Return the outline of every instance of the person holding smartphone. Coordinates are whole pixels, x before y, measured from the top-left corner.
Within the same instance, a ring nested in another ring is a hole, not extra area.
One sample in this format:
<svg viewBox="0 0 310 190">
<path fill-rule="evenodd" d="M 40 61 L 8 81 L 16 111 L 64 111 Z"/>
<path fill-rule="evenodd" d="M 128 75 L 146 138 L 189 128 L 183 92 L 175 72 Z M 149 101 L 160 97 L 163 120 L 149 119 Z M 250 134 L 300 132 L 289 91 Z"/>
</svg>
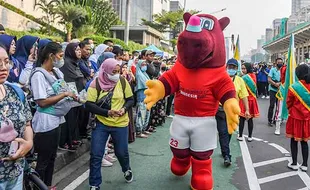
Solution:
<svg viewBox="0 0 310 190">
<path fill-rule="evenodd" d="M 23 189 L 23 182 L 24 156 L 30 151 L 33 146 L 33 132 L 30 123 L 32 117 L 29 105 L 25 98 L 21 89 L 11 84 L 6 82 L 9 75 L 10 67 L 9 57 L 4 47 L 0 45 L 0 116 L 0 123 L 1 121 L 0 135 L 0 189 L 10 190 Z"/>
</svg>

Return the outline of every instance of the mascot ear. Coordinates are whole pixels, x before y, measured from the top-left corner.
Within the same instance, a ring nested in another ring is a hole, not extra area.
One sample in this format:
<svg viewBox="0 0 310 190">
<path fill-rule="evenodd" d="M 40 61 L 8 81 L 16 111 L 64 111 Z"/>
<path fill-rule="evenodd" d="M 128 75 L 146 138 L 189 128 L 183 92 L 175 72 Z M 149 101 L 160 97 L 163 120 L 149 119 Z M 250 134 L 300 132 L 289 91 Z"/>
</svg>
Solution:
<svg viewBox="0 0 310 190">
<path fill-rule="evenodd" d="M 189 20 L 192 15 L 188 12 L 186 12 L 185 14 L 184 12 L 183 18 L 186 25 L 188 24 Z"/>
<path fill-rule="evenodd" d="M 227 17 L 224 17 L 219 20 L 219 21 L 222 31 L 229 25 L 230 21 L 231 20 Z"/>
</svg>

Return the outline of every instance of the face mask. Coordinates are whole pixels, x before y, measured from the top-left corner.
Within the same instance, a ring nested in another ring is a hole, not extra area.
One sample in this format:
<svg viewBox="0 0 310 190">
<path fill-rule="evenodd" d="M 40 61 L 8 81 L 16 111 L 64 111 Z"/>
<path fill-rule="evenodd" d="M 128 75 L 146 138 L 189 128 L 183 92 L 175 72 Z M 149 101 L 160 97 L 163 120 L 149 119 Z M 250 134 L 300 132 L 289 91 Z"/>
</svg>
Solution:
<svg viewBox="0 0 310 190">
<path fill-rule="evenodd" d="M 91 49 L 94 49 L 94 44 L 91 44 Z"/>
<path fill-rule="evenodd" d="M 227 69 L 227 74 L 228 72 L 229 76 L 235 76 L 237 72 L 237 70 L 231 69 Z"/>
<path fill-rule="evenodd" d="M 280 68 L 284 65 L 282 64 L 277 64 L 277 67 Z"/>
<path fill-rule="evenodd" d="M 116 82 L 118 82 L 120 78 L 120 74 L 116 74 L 112 75 L 108 74 L 107 73 L 109 80 Z"/>
<path fill-rule="evenodd" d="M 142 66 L 141 69 L 142 72 L 145 72 L 147 70 L 147 66 Z"/>
<path fill-rule="evenodd" d="M 64 59 L 60 59 L 60 60 L 57 59 L 53 64 L 54 67 L 59 68 L 63 67 L 64 63 Z"/>
<path fill-rule="evenodd" d="M 14 129 L 14 125 L 12 121 L 10 119 L 6 117 L 8 109 L 9 108 L 5 106 L 4 108 L 3 117 L 1 122 L 0 135 L 0 142 L 10 142 L 14 140 L 18 135 L 17 131 Z"/>
<path fill-rule="evenodd" d="M 167 69 L 167 67 L 162 67 L 162 71 L 166 71 Z"/>
</svg>

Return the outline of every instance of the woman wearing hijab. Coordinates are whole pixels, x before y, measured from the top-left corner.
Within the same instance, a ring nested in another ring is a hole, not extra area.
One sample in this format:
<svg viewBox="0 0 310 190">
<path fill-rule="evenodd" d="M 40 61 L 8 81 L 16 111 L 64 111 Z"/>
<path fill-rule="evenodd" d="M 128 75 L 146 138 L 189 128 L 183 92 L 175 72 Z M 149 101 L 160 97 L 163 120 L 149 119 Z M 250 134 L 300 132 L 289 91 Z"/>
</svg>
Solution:
<svg viewBox="0 0 310 190">
<path fill-rule="evenodd" d="M 122 77 L 124 77 L 129 83 L 131 87 L 132 91 L 134 91 L 135 83 L 135 77 L 131 71 L 132 70 L 128 70 L 128 65 L 127 63 L 123 63 L 121 67 L 121 73 Z M 130 119 L 128 129 L 129 127 L 129 138 L 128 136 L 129 143 L 131 143 L 135 141 L 135 133 L 134 120 L 133 111 L 131 108 L 129 111 L 128 109 L 129 119 Z"/>
<path fill-rule="evenodd" d="M 38 37 L 30 36 L 31 35 L 27 35 L 22 37 L 18 40 L 17 39 L 16 51 L 15 56 L 16 58 L 20 63 L 23 69 L 24 67 L 25 69 L 28 59 L 29 55 L 38 47 L 38 43 L 39 39 Z"/>
<path fill-rule="evenodd" d="M 253 129 L 254 127 L 253 118 L 258 118 L 260 114 L 257 102 L 257 98 L 256 94 L 257 90 L 257 83 L 256 76 L 253 72 L 253 68 L 251 64 L 252 63 L 243 63 L 241 69 L 242 67 L 242 72 L 243 74 L 242 79 L 244 80 L 249 95 L 248 97 L 248 101 L 249 113 L 245 113 L 247 112 L 242 100 L 239 101 L 241 111 L 240 115 L 239 124 L 239 135 L 238 140 L 241 141 L 243 140 L 243 131 L 246 119 L 248 122 L 248 142 L 250 142 L 253 140 L 252 137 Z"/>
<path fill-rule="evenodd" d="M 18 60 L 12 56 L 15 54 L 16 50 L 16 36 L 12 36 L 4 34 L 2 35 L 0 35 L 0 43 L 4 45 L 7 51 L 11 63 L 11 67 L 9 75 L 7 81 L 10 82 L 15 83 L 19 83 L 19 78 L 21 71 L 21 66 Z"/>
<path fill-rule="evenodd" d="M 102 184 L 101 167 L 102 159 L 105 152 L 105 145 L 110 134 L 115 143 L 114 146 L 115 152 L 123 171 L 126 182 L 130 183 L 133 179 L 133 175 L 130 166 L 128 148 L 128 128 L 129 118 L 127 113 L 134 103 L 133 96 L 130 85 L 127 81 L 120 78 L 120 66 L 116 60 L 111 58 L 104 61 L 100 68 L 98 77 L 91 84 L 87 92 L 87 97 L 86 108 L 96 115 L 96 119 L 97 121 L 96 126 L 92 131 L 90 161 L 90 168 L 89 183 L 92 189 L 99 189 L 101 182 Z M 122 80 L 126 83 L 122 85 Z"/>
<path fill-rule="evenodd" d="M 92 64 L 96 64 L 96 68 L 98 68 L 97 65 L 98 58 L 106 51 L 109 46 L 108 46 L 104 44 L 99 44 L 95 49 L 95 53 L 92 55 L 91 55 L 89 59 L 92 63 Z"/>
<path fill-rule="evenodd" d="M 105 52 L 101 55 L 100 55 L 97 61 L 98 68 L 100 68 L 102 63 L 107 59 L 112 58 L 116 57 L 115 56 L 115 54 L 111 52 Z"/>
<path fill-rule="evenodd" d="M 78 61 L 81 57 L 81 49 L 77 43 L 71 43 L 66 46 L 65 52 L 65 56 L 64 60 L 65 62 L 64 66 L 60 69 L 64 75 L 64 79 L 68 84 L 72 84 L 77 91 L 77 92 L 81 92 L 84 88 L 84 77 L 78 65 Z M 77 107 L 72 107 L 65 117 L 67 123 L 61 124 L 61 134 L 59 146 L 59 149 L 68 151 L 72 151 L 72 152 L 77 150 L 77 146 L 81 145 L 81 141 L 78 141 L 79 132 L 78 123 L 78 117 L 79 109 L 81 109 L 81 105 Z"/>
<path fill-rule="evenodd" d="M 135 121 L 136 127 L 136 137 L 143 138 L 147 138 L 150 133 L 147 131 L 147 127 L 149 122 L 150 114 L 151 113 L 147 110 L 146 105 L 144 102 L 145 97 L 146 97 L 144 93 L 145 89 L 147 89 L 146 82 L 147 80 L 151 80 L 146 72 L 147 68 L 147 64 L 144 60 L 140 60 L 137 65 L 136 68 L 136 83 L 135 92 L 137 96 L 137 110 L 136 123 Z"/>
<path fill-rule="evenodd" d="M 22 71 L 19 78 L 19 83 L 22 85 L 27 86 L 29 82 L 29 78 L 32 71 L 37 60 L 38 48 L 39 39 L 38 37 L 30 36 L 26 35 L 26 36 L 21 37 L 17 42 L 15 57 L 20 63 L 22 70 Z M 43 44 L 41 44 L 41 49 L 43 46 Z"/>
</svg>

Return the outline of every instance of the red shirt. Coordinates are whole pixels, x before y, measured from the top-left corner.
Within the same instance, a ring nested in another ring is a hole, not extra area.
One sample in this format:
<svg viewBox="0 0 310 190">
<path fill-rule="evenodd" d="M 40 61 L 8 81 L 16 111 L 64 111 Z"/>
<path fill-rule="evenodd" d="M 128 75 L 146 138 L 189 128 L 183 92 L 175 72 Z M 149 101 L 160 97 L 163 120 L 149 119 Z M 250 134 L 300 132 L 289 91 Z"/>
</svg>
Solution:
<svg viewBox="0 0 310 190">
<path fill-rule="evenodd" d="M 283 65 L 280 70 L 280 79 L 282 84 L 286 83 L 285 82 L 286 69 L 286 65 Z"/>
<path fill-rule="evenodd" d="M 309 120 L 310 118 L 310 112 L 299 100 L 293 93 L 291 90 L 292 89 L 289 89 L 286 104 L 287 102 L 287 107 L 289 112 L 289 116 L 295 119 L 302 120 Z M 310 92 L 310 84 L 307 84 L 305 81 L 301 80 L 301 82 Z"/>
<path fill-rule="evenodd" d="M 214 116 L 216 113 L 218 108 L 219 102 L 224 103 L 228 99 L 235 98 L 235 90 L 233 82 L 226 72 L 225 66 L 217 68 L 208 68 L 192 69 L 188 69 L 178 62 L 176 62 L 175 66 L 170 70 L 164 73 L 160 79 L 165 85 L 166 95 L 176 93 L 175 100 L 175 113 L 179 115 L 193 117 L 197 117 Z"/>
</svg>

